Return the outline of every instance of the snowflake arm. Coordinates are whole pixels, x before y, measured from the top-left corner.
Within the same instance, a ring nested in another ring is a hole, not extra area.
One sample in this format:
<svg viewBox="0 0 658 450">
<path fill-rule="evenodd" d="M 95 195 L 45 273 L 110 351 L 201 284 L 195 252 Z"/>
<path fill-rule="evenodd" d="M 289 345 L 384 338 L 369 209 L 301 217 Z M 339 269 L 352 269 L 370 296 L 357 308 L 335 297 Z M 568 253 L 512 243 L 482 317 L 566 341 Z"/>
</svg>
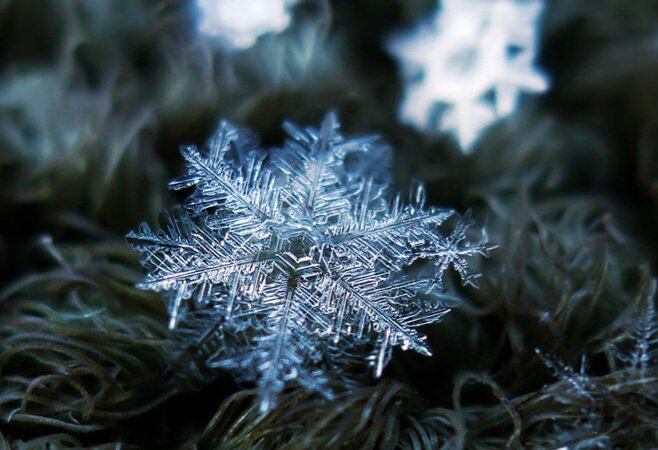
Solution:
<svg viewBox="0 0 658 450">
<path fill-rule="evenodd" d="M 425 208 L 425 195 L 423 186 L 418 184 L 411 194 L 411 202 L 403 207 L 400 196 L 396 196 L 390 205 L 381 199 L 381 189 L 376 188 L 369 180 L 362 183 L 359 196 L 352 214 L 346 215 L 332 231 L 332 239 L 336 248 L 354 256 L 364 266 L 375 263 L 383 264 L 391 269 L 399 269 L 414 259 L 416 246 L 420 243 L 436 240 L 435 229 L 454 214 L 452 210 L 432 208 Z"/>
<path fill-rule="evenodd" d="M 273 165 L 286 180 L 288 189 L 282 194 L 288 213 L 289 220 L 315 224 L 324 223 L 348 211 L 350 206 L 348 187 L 343 184 L 339 178 L 345 153 L 337 150 L 341 138 L 337 133 L 337 121 L 334 114 L 329 114 L 322 124 L 320 131 L 301 130 L 289 123 L 285 126 L 292 138 L 285 147 L 274 154 Z"/>
<path fill-rule="evenodd" d="M 631 315 L 625 327 L 624 334 L 632 343 L 632 349 L 617 348 L 614 353 L 615 357 L 627 367 L 638 371 L 641 377 L 644 377 L 648 370 L 652 368 L 658 359 L 658 317 L 656 314 L 654 301 L 658 284 L 658 280 L 651 280 L 640 308 Z"/>
<path fill-rule="evenodd" d="M 239 240 L 232 234 L 221 236 L 218 232 L 194 223 L 183 211 L 176 214 L 164 214 L 164 229 L 154 232 L 144 223 L 138 231 L 129 233 L 127 238 L 132 247 L 143 253 L 142 265 L 150 271 L 143 281 L 138 284 L 140 288 L 158 291 L 165 291 L 170 299 L 171 316 L 170 327 L 174 328 L 180 319 L 181 305 L 186 299 L 193 298 L 198 306 L 216 301 L 219 296 L 225 296 L 225 304 L 227 315 L 231 313 L 234 300 L 237 295 L 257 295 L 254 290 L 258 283 L 253 281 L 264 279 L 271 270 L 275 255 L 265 251 L 262 243 L 249 240 Z M 219 284 L 229 287 L 228 291 L 216 289 Z"/>
<path fill-rule="evenodd" d="M 289 122 L 283 124 L 290 137 L 284 147 L 272 153 L 272 167 L 286 182 L 286 188 L 282 194 L 287 213 L 287 219 L 300 223 L 327 224 L 344 215 L 349 213 L 360 182 L 366 178 L 375 179 L 388 171 L 390 157 L 388 149 L 377 145 L 375 136 L 367 136 L 346 140 L 339 132 L 338 121 L 334 113 L 329 113 L 323 121 L 319 130 L 311 128 L 303 129 Z"/>
<path fill-rule="evenodd" d="M 640 370 L 640 373 L 644 375 L 650 367 L 652 362 L 656 357 L 658 345 L 658 321 L 656 318 L 655 307 L 653 301 L 655 290 L 655 284 L 654 282 L 652 295 L 646 301 L 646 307 L 644 313 L 640 318 L 633 333 L 633 337 L 635 341 L 635 347 L 632 353 L 632 367 Z"/>
<path fill-rule="evenodd" d="M 195 187 L 195 190 L 186 203 L 186 208 L 196 214 L 220 207 L 231 211 L 233 218 L 239 218 L 238 222 L 225 219 L 224 224 L 230 226 L 239 224 L 242 233 L 256 232 L 248 226 L 259 228 L 265 223 L 280 221 L 278 214 L 278 198 L 279 190 L 275 188 L 273 175 L 262 168 L 262 161 L 256 153 L 248 154 L 245 159 L 244 167 L 236 168 L 226 157 L 232 146 L 239 145 L 239 131 L 232 125 L 222 122 L 217 133 L 211 140 L 205 155 L 195 146 L 185 146 L 180 150 L 187 163 L 187 174 L 171 182 L 170 189 L 177 190 Z M 241 148 L 237 151 L 247 152 L 250 150 Z"/>
<path fill-rule="evenodd" d="M 330 391 L 322 388 L 326 381 L 319 370 L 312 364 L 321 358 L 316 340 L 316 336 L 307 332 L 303 326 L 313 315 L 304 307 L 306 302 L 299 300 L 299 287 L 286 282 L 286 279 L 280 278 L 273 289 L 265 293 L 263 302 L 268 308 L 265 332 L 258 334 L 256 339 L 257 351 L 257 364 L 259 375 L 258 382 L 261 392 L 261 411 L 266 412 L 275 402 L 275 397 L 285 386 L 287 382 L 294 379 L 311 390 L 322 392 L 331 397 Z"/>
</svg>

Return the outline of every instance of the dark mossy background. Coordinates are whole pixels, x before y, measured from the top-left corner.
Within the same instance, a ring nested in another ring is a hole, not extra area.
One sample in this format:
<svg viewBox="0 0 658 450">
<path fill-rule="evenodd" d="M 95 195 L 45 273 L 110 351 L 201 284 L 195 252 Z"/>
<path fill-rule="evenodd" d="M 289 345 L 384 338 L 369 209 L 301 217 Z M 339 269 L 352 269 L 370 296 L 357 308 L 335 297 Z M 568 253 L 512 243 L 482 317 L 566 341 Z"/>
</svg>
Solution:
<svg viewBox="0 0 658 450">
<path fill-rule="evenodd" d="M 658 5 L 655 0 L 549 0 L 542 20 L 540 64 L 553 81 L 549 93 L 524 98 L 518 112 L 487 130 L 474 153 L 464 157 L 449 136 L 427 136 L 398 122 L 395 110 L 404 92 L 399 68 L 383 47 L 387 36 L 432 14 L 434 0 L 363 0 L 303 1 L 295 8 L 293 26 L 279 35 L 264 35 L 252 49 L 231 53 L 195 32 L 195 5 L 179 0 L 0 0 L 0 448 L 168 448 L 457 448 L 658 448 L 658 363 L 654 360 L 646 372 L 624 363 L 623 353 L 632 351 L 633 329 L 650 294 L 658 247 Z M 156 224 L 159 212 L 179 200 L 165 189 L 167 180 L 182 172 L 179 144 L 204 142 L 221 117 L 255 129 L 267 146 L 281 142 L 283 119 L 315 126 L 331 108 L 339 113 L 345 133 L 378 133 L 393 147 L 395 185 L 403 191 L 412 177 L 426 182 L 432 204 L 472 211 L 475 223 L 487 225 L 490 241 L 499 247 L 480 265 L 480 290 L 460 289 L 463 303 L 440 324 L 425 328 L 435 353 L 431 359 L 399 351 L 380 381 L 369 379 L 351 391 L 336 385 L 339 397 L 331 403 L 294 388 L 283 396 L 281 407 L 261 417 L 249 386 L 236 386 L 228 375 L 203 369 L 204 348 L 192 344 L 202 316 L 174 334 L 166 330 L 166 310 L 159 297 L 132 288 L 141 275 L 136 257 L 124 244 L 125 233 L 144 220 Z"/>
</svg>

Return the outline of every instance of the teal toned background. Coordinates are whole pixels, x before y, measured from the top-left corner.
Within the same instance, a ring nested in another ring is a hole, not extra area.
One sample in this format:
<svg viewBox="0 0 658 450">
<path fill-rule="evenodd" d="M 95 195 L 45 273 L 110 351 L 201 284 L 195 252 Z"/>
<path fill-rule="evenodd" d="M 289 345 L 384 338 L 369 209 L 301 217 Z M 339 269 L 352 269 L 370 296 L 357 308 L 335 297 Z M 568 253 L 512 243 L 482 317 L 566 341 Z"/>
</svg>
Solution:
<svg viewBox="0 0 658 450">
<path fill-rule="evenodd" d="M 413 26 L 434 11 L 433 0 L 367 0 L 301 1 L 294 9 L 292 27 L 277 35 L 263 35 L 251 49 L 233 52 L 196 32 L 198 13 L 193 3 L 175 0 L 0 0 L 0 448 L 76 448 L 120 444 L 126 448 L 452 448 L 657 448 L 658 363 L 653 359 L 648 374 L 623 365 L 619 356 L 633 351 L 633 330 L 643 316 L 658 253 L 658 2 L 647 0 L 547 0 L 540 26 L 541 48 L 538 63 L 552 80 L 549 93 L 524 97 L 517 112 L 486 130 L 474 153 L 465 157 L 449 135 L 429 136 L 398 122 L 396 109 L 403 95 L 401 70 L 383 45 L 390 34 Z M 425 328 L 435 353 L 432 358 L 398 352 L 381 380 L 367 379 L 361 387 L 329 403 L 303 391 L 287 391 L 278 409 L 261 418 L 250 385 L 237 386 L 227 373 L 205 370 L 200 350 L 193 346 L 194 324 L 172 333 L 166 329 L 166 308 L 159 297 L 132 288 L 141 275 L 136 257 L 124 243 L 125 233 L 143 221 L 156 224 L 159 212 L 181 200 L 167 190 L 167 180 L 182 172 L 181 143 L 202 144 L 222 117 L 252 128 L 267 146 L 281 143 L 283 119 L 315 126 L 331 108 L 339 113 L 345 134 L 379 133 L 393 148 L 395 186 L 402 191 L 412 177 L 426 182 L 430 204 L 472 211 L 475 222 L 487 225 L 490 241 L 500 247 L 480 263 L 481 288 L 460 290 L 464 303 L 438 324 Z M 583 382 L 594 401 L 578 392 L 578 380 Z M 551 356 L 543 362 L 534 349 Z"/>
</svg>

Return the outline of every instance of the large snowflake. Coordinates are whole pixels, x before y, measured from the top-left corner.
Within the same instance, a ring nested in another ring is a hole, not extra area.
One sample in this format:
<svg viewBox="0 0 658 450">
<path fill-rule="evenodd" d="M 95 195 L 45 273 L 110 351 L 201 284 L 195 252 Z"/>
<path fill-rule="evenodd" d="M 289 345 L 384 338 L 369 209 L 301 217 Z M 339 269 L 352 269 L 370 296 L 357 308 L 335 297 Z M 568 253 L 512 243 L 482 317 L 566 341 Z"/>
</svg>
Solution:
<svg viewBox="0 0 658 450">
<path fill-rule="evenodd" d="M 547 78 L 533 64 L 537 49 L 537 21 L 542 9 L 542 0 L 442 0 L 440 9 L 431 20 L 409 33 L 391 40 L 389 47 L 401 62 L 405 73 L 407 89 L 400 113 L 404 121 L 424 129 L 453 132 L 464 151 L 469 151 L 484 129 L 497 119 L 514 111 L 521 92 L 542 92 L 548 87 Z"/>
<path fill-rule="evenodd" d="M 260 35 L 270 32 L 281 32 L 290 25 L 290 7 L 298 0 L 197 0 L 200 14 L 200 21 L 199 28 L 201 32 L 210 36 L 220 37 L 232 46 L 241 49 L 252 46 Z"/>
<path fill-rule="evenodd" d="M 355 347 L 370 349 L 369 361 L 379 376 L 394 345 L 431 355 L 425 337 L 415 329 L 419 326 L 438 321 L 449 309 L 439 298 L 444 272 L 452 265 L 465 283 L 474 283 L 476 276 L 467 267 L 468 256 L 486 253 L 486 243 L 467 240 L 467 225 L 451 210 L 426 207 L 422 186 L 413 190 L 410 202 L 404 206 L 399 195 L 387 200 L 387 186 L 375 160 L 382 153 L 373 138 L 343 139 L 334 115 L 327 116 L 319 130 L 285 126 L 291 137 L 282 148 L 270 150 L 269 155 L 255 148 L 242 131 L 224 122 L 205 150 L 190 146 L 181 149 L 187 164 L 187 174 L 169 184 L 172 189 L 194 189 L 183 207 L 164 216 L 162 229 L 154 232 L 145 224 L 127 237 L 133 247 L 143 253 L 142 264 L 148 272 L 140 287 L 165 293 L 171 304 L 171 327 L 175 327 L 187 307 L 212 308 L 219 324 L 214 330 L 217 349 L 208 364 L 235 370 L 241 378 L 258 380 L 264 412 L 274 404 L 277 393 L 292 381 L 330 397 L 332 393 L 326 387 L 327 369 L 353 357 Z"/>
</svg>

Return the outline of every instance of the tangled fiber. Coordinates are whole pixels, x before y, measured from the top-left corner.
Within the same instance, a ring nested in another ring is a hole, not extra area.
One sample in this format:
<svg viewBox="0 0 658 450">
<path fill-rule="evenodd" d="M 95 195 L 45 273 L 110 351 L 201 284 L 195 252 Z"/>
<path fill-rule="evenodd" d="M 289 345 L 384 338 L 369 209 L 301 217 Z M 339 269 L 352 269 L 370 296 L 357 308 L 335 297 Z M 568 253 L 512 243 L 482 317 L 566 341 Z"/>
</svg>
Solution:
<svg viewBox="0 0 658 450">
<path fill-rule="evenodd" d="M 291 27 L 281 33 L 263 35 L 253 47 L 235 52 L 196 32 L 195 4 L 181 0 L 0 0 L 0 449 L 147 448 L 250 449 L 498 449 L 502 448 L 639 449 L 658 448 L 658 325 L 655 312 L 658 200 L 658 6 L 654 0 L 547 1 L 542 21 L 539 63 L 551 78 L 551 89 L 544 95 L 524 98 L 517 112 L 487 130 L 471 154 L 463 155 L 449 136 L 427 136 L 399 122 L 396 111 L 404 91 L 400 70 L 383 45 L 390 34 L 418 23 L 435 9 L 435 1 L 305 0 L 294 5 Z M 166 191 L 166 181 L 181 173 L 178 145 L 203 142 L 221 117 L 254 128 L 268 146 L 280 143 L 282 119 L 313 125 L 332 108 L 341 114 L 345 134 L 380 133 L 392 146 L 397 187 L 419 177 L 428 186 L 428 202 L 470 213 L 488 229 L 489 241 L 498 247 L 478 263 L 480 289 L 459 288 L 460 304 L 439 324 L 424 327 L 434 354 L 431 358 L 398 351 L 379 382 L 360 372 L 356 383 L 334 380 L 336 398 L 330 401 L 296 388 L 283 392 L 278 408 L 261 415 L 252 385 L 235 382 L 226 372 L 206 368 L 202 331 L 213 317 L 193 316 L 180 330 L 168 331 L 164 299 L 135 289 L 140 268 L 122 237 L 142 221 L 156 222 L 158 212 L 179 201 Z"/>
</svg>

